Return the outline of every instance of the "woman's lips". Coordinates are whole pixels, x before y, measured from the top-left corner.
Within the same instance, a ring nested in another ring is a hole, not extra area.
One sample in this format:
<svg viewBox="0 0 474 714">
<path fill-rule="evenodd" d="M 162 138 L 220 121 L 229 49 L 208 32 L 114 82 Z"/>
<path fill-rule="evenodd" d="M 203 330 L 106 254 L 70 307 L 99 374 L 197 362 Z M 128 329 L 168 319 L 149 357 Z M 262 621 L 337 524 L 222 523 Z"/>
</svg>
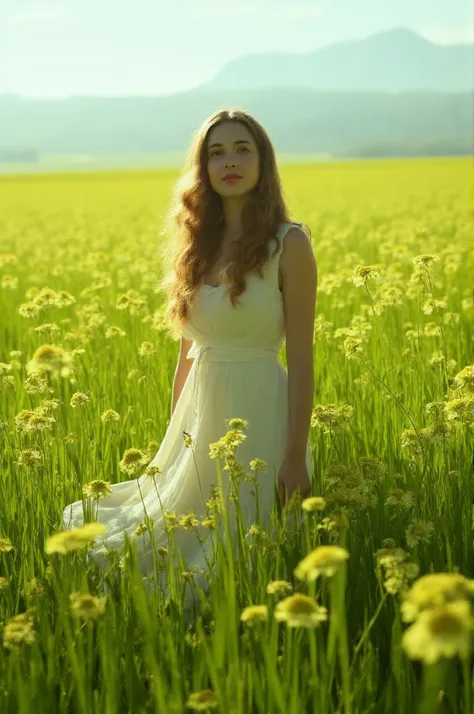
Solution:
<svg viewBox="0 0 474 714">
<path fill-rule="evenodd" d="M 242 178 L 239 176 L 234 176 L 222 179 L 228 183 L 232 184 L 236 182 Z"/>
</svg>

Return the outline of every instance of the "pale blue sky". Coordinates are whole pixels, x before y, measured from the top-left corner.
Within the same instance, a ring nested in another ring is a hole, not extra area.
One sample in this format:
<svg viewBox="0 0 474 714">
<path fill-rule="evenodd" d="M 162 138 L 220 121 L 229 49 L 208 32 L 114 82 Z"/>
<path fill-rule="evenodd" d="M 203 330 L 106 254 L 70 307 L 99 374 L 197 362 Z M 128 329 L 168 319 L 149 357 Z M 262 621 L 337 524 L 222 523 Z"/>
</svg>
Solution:
<svg viewBox="0 0 474 714">
<path fill-rule="evenodd" d="M 208 81 L 231 59 L 251 53 L 280 51 L 306 53 L 339 41 L 362 38 L 381 31 L 402 27 L 415 31 L 427 39 L 444 44 L 473 41 L 473 0 L 397 0 L 391 3 L 369 0 L 128 0 L 0 0 L 0 92 L 14 92 L 29 96 L 64 97 L 80 94 L 109 96 L 126 95 L 156 95 L 185 91 Z"/>
</svg>

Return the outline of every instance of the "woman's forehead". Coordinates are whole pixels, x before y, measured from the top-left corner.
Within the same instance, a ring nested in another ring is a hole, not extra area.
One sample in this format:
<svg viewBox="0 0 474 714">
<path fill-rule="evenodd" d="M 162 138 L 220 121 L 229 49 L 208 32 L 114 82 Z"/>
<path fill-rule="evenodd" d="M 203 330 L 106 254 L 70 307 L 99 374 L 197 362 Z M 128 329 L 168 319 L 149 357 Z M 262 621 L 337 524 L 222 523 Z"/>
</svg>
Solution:
<svg viewBox="0 0 474 714">
<path fill-rule="evenodd" d="M 208 146 L 214 143 L 226 143 L 230 144 L 236 141 L 245 140 L 254 143 L 252 135 L 245 125 L 236 121 L 226 121 L 212 128 L 209 133 L 207 141 Z"/>
</svg>

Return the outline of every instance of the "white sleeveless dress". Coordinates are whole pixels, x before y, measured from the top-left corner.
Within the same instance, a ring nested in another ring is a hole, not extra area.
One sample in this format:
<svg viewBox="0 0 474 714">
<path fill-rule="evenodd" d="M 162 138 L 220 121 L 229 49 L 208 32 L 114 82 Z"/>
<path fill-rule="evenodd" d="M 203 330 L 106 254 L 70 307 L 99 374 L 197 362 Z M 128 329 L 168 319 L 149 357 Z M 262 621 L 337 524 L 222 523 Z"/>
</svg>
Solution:
<svg viewBox="0 0 474 714">
<path fill-rule="evenodd" d="M 155 548 L 168 545 L 162 509 L 186 515 L 191 509 L 199 520 L 206 516 L 204 501 L 211 497 L 211 485 L 218 486 L 216 461 L 210 458 L 208 445 L 219 440 L 228 431 L 227 418 L 247 419 L 246 439 L 236 447 L 236 459 L 249 471 L 249 463 L 256 458 L 266 461 L 267 469 L 257 473 L 261 524 L 271 532 L 270 513 L 278 495 L 277 482 L 278 472 L 284 458 L 288 428 L 288 374 L 277 358 L 285 338 L 285 329 L 282 294 L 278 286 L 278 268 L 284 237 L 294 223 L 283 223 L 277 234 L 278 250 L 272 257 L 275 241 L 269 243 L 269 259 L 265 265 L 263 280 L 257 274 L 246 276 L 246 289 L 238 299 L 240 303 L 233 309 L 225 285 L 214 287 L 202 284 L 182 335 L 194 342 L 187 356 L 194 361 L 160 446 L 149 466 L 158 466 L 162 473 L 153 479 L 145 474 L 136 479 L 114 484 L 112 495 L 99 501 L 96 519 L 107 527 L 107 531 L 96 539 L 89 555 L 100 567 L 108 563 L 104 557 L 106 548 L 120 549 L 124 543 L 125 532 L 136 543 L 139 566 L 145 580 L 153 569 L 153 553 L 149 534 L 133 536 L 134 529 L 144 521 L 144 510 L 153 521 Z M 187 566 L 206 567 L 205 553 L 209 554 L 209 537 L 202 546 L 194 531 L 178 528 L 174 533 L 175 541 Z M 239 485 L 240 506 L 244 515 L 246 529 L 256 522 L 255 485 L 245 481 Z M 83 500 L 65 507 L 63 514 L 64 527 L 69 528 L 83 525 Z M 309 477 L 313 477 L 312 453 L 308 439 L 306 461 Z M 185 445 L 183 431 L 191 435 L 192 449 Z M 228 485 L 228 472 L 222 471 L 224 486 Z M 163 579 L 161 585 L 166 593 L 166 583 Z M 200 534 L 210 532 L 202 527 Z M 198 585 L 205 587 L 202 577 Z"/>
</svg>

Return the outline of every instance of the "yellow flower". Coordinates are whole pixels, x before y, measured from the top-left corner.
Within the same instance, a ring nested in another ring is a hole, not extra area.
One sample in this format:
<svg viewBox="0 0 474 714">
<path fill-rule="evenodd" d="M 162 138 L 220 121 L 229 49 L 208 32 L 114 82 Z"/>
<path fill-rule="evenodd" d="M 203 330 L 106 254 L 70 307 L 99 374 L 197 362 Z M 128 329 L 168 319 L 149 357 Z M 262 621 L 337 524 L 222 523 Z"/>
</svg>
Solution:
<svg viewBox="0 0 474 714">
<path fill-rule="evenodd" d="M 416 622 L 407 629 L 402 637 L 402 645 L 408 656 L 412 659 L 423 660 L 427 665 L 438 661 L 441 657 L 452 658 L 458 655 L 462 658 L 468 658 L 471 647 L 471 634 L 474 623 L 471 613 L 471 604 L 464 599 L 421 612 Z"/>
<path fill-rule="evenodd" d="M 413 580 L 419 574 L 419 567 L 416 563 L 406 562 L 409 554 L 400 548 L 394 547 L 386 547 L 376 551 L 377 565 L 385 569 L 385 578 L 384 585 L 388 593 L 394 595 L 398 593 L 403 593 L 407 591 L 409 580 Z"/>
<path fill-rule="evenodd" d="M 218 697 L 214 691 L 207 689 L 190 694 L 186 703 L 186 706 L 197 711 L 204 711 L 208 709 L 217 707 L 218 703 Z"/>
<path fill-rule="evenodd" d="M 229 452 L 229 447 L 227 443 L 221 438 L 219 441 L 211 443 L 209 446 L 209 455 L 211 459 L 224 459 L 228 456 Z"/>
<path fill-rule="evenodd" d="M 351 337 L 347 337 L 344 342 L 344 349 L 345 355 L 347 359 L 354 359 L 356 355 L 362 352 L 362 340 L 359 338 Z"/>
<path fill-rule="evenodd" d="M 33 327 L 33 331 L 39 334 L 45 334 L 49 333 L 51 335 L 56 334 L 60 332 L 60 328 L 57 324 L 53 322 L 54 323 L 43 323 L 34 328 Z"/>
<path fill-rule="evenodd" d="M 418 432 L 413 429 L 405 429 L 400 435 L 400 439 L 401 447 L 413 455 L 419 455 L 423 453 L 423 448 L 427 440 L 422 431 L 418 430 Z"/>
<path fill-rule="evenodd" d="M 349 524 L 348 518 L 344 512 L 340 515 L 335 515 L 331 518 L 327 517 L 323 518 L 321 522 L 317 524 L 317 530 L 326 533 L 332 541 L 337 541 L 341 533 L 347 531 Z"/>
<path fill-rule="evenodd" d="M 384 566 L 385 567 L 404 562 L 408 558 L 409 554 L 401 548 L 391 544 L 395 542 L 391 539 L 386 539 L 390 544 L 390 545 L 386 545 L 382 548 L 376 551 L 375 555 L 376 555 L 378 565 Z"/>
<path fill-rule="evenodd" d="M 300 593 L 296 593 L 280 601 L 276 606 L 274 612 L 275 619 L 280 622 L 285 622 L 288 627 L 297 627 L 314 628 L 327 619 L 327 609 L 318 605 L 318 603 L 312 598 Z"/>
<path fill-rule="evenodd" d="M 95 618 L 104 612 L 107 598 L 106 596 L 100 597 L 93 596 L 88 593 L 73 592 L 75 593 L 70 594 L 71 608 L 71 612 L 76 616 L 81 617 L 84 619 L 90 619 Z"/>
<path fill-rule="evenodd" d="M 70 376 L 72 372 L 73 358 L 71 354 L 67 352 L 61 347 L 54 345 L 46 344 L 37 348 L 31 359 L 26 366 L 27 372 L 31 373 L 38 370 L 45 370 L 62 377 L 66 377 Z"/>
<path fill-rule="evenodd" d="M 222 491 L 219 487 L 211 485 L 210 492 L 210 498 L 206 502 L 206 506 L 208 510 L 215 511 L 213 510 L 221 511 L 224 503 L 224 499 Z"/>
<path fill-rule="evenodd" d="M 412 622 L 423 610 L 443 605 L 458 600 L 469 599 L 474 592 L 474 581 L 458 573 L 430 573 L 419 578 L 412 586 L 405 596 L 401 606 L 402 619 L 406 622 Z"/>
<path fill-rule="evenodd" d="M 147 455 L 143 451 L 136 448 L 129 448 L 124 453 L 122 459 L 119 463 L 120 470 L 125 473 L 132 475 L 134 474 L 136 470 L 147 463 L 148 459 Z"/>
<path fill-rule="evenodd" d="M 409 524 L 406 530 L 406 539 L 407 545 L 411 548 L 415 547 L 420 542 L 429 543 L 434 532 L 434 526 L 432 522 L 419 520 L 415 520 Z"/>
<path fill-rule="evenodd" d="M 14 547 L 10 539 L 8 538 L 0 538 L 0 552 L 8 552 L 13 551 Z"/>
<path fill-rule="evenodd" d="M 293 586 L 289 582 L 282 580 L 278 580 L 276 581 L 272 581 L 268 583 L 266 590 L 267 594 L 281 595 L 285 595 L 292 592 Z"/>
<path fill-rule="evenodd" d="M 346 404 L 338 406 L 332 403 L 327 405 L 321 404 L 316 406 L 311 415 L 311 427 L 321 428 L 325 434 L 329 434 L 333 432 L 338 432 L 342 430 L 351 417 L 353 412 L 353 406 Z"/>
<path fill-rule="evenodd" d="M 133 532 L 133 536 L 139 537 L 149 530 L 147 523 L 143 522 L 137 526 Z"/>
<path fill-rule="evenodd" d="M 42 309 L 40 305 L 31 302 L 29 303 L 22 303 L 18 309 L 18 313 L 23 317 L 32 317 L 36 318 L 38 316 Z"/>
<path fill-rule="evenodd" d="M 257 458 L 253 460 L 249 463 L 249 465 L 251 470 L 257 472 L 263 471 L 267 469 L 267 462 L 263 460 Z"/>
<path fill-rule="evenodd" d="M 196 517 L 192 509 L 191 509 L 188 514 L 181 515 L 179 518 L 179 526 L 187 530 L 191 530 L 195 528 L 199 525 L 199 521 Z"/>
<path fill-rule="evenodd" d="M 106 531 L 106 527 L 102 524 L 97 522 L 92 522 L 81 527 L 69 530 L 57 532 L 45 540 L 45 552 L 48 554 L 56 553 L 65 554 L 70 551 L 80 549 L 84 547 L 94 540 L 94 538 Z"/>
<path fill-rule="evenodd" d="M 459 422 L 472 425 L 474 422 L 474 397 L 467 397 L 456 398 L 446 402 L 445 409 L 446 417 L 449 422 Z"/>
<path fill-rule="evenodd" d="M 110 339 L 116 336 L 122 336 L 122 337 L 126 335 L 126 332 L 121 328 L 117 326 L 109 325 L 106 330 L 105 335 L 106 339 Z"/>
<path fill-rule="evenodd" d="M 9 288 L 13 289 L 17 287 L 18 285 L 18 277 L 14 276 L 10 274 L 6 274 L 8 275 L 3 275 L 0 282 L 2 288 Z"/>
<path fill-rule="evenodd" d="M 139 355 L 142 357 L 155 354 L 156 350 L 154 343 L 153 343 L 149 341 L 143 341 L 139 349 Z"/>
<path fill-rule="evenodd" d="M 216 521 L 215 516 L 208 516 L 202 520 L 201 524 L 204 528 L 213 529 L 216 527 Z"/>
<path fill-rule="evenodd" d="M 127 309 L 131 315 L 135 315 L 147 308 L 147 302 L 146 298 L 141 296 L 136 290 L 128 289 L 126 293 L 119 295 L 116 301 L 116 309 Z"/>
<path fill-rule="evenodd" d="M 422 254 L 414 257 L 413 260 L 413 264 L 425 267 L 429 267 L 432 263 L 441 260 L 437 255 L 429 254 Z"/>
<path fill-rule="evenodd" d="M 4 628 L 3 639 L 3 644 L 6 649 L 17 649 L 22 643 L 29 644 L 35 642 L 36 638 L 36 633 L 33 627 L 33 614 L 26 612 L 18 615 L 10 619 L 6 624 Z"/>
<path fill-rule="evenodd" d="M 183 438 L 186 449 L 191 447 L 193 442 L 192 437 L 191 435 L 184 431 L 183 432 Z"/>
<path fill-rule="evenodd" d="M 165 524 L 165 531 L 168 533 L 172 533 L 175 529 L 179 527 L 180 523 L 181 516 L 178 515 L 175 511 L 171 511 L 165 510 L 163 513 Z"/>
<path fill-rule="evenodd" d="M 115 410 L 111 409 L 107 409 L 102 413 L 101 417 L 101 421 L 105 422 L 112 421 L 116 421 L 120 420 L 120 416 Z"/>
<path fill-rule="evenodd" d="M 25 449 L 20 453 L 17 461 L 18 465 L 33 469 L 43 463 L 43 453 L 35 449 Z"/>
<path fill-rule="evenodd" d="M 87 497 L 96 499 L 105 498 L 109 497 L 113 492 L 113 490 L 109 482 L 101 480 L 94 480 L 84 485 L 83 490 L 83 494 Z"/>
<path fill-rule="evenodd" d="M 345 560 L 349 559 L 349 553 L 345 549 L 335 545 L 328 545 L 318 547 L 309 553 L 298 565 L 294 571 L 295 576 L 301 580 L 313 581 L 320 575 L 328 577 L 332 577 Z"/>
<path fill-rule="evenodd" d="M 157 466 L 153 466 L 149 465 L 145 470 L 145 475 L 151 478 L 152 478 L 162 473 L 162 469 L 161 468 Z"/>
<path fill-rule="evenodd" d="M 399 488 L 391 488 L 389 492 L 389 496 L 385 499 L 385 505 L 390 506 L 399 506 L 403 508 L 409 509 L 415 505 L 415 494 L 411 491 L 405 491 Z"/>
<path fill-rule="evenodd" d="M 247 607 L 242 611 L 240 619 L 248 625 L 253 625 L 257 621 L 266 621 L 268 618 L 268 609 L 267 605 L 252 605 Z"/>
<path fill-rule="evenodd" d="M 201 645 L 201 641 L 197 633 L 187 632 L 185 635 L 185 639 L 186 643 L 190 645 L 191 647 L 196 648 L 200 646 Z"/>
<path fill-rule="evenodd" d="M 371 265 L 367 266 L 357 265 L 354 271 L 353 278 L 354 285 L 358 287 L 364 285 L 368 279 L 376 279 L 380 276 L 380 272 L 377 266 Z"/>
<path fill-rule="evenodd" d="M 301 504 L 301 508 L 306 512 L 321 511 L 326 508 L 326 502 L 324 497 L 310 497 L 303 500 Z"/>
<path fill-rule="evenodd" d="M 23 410 L 15 416 L 15 424 L 18 431 L 25 433 L 31 433 L 49 430 L 55 421 L 54 417 L 50 416 L 43 411 L 41 407 L 38 407 L 34 410 Z"/>
<path fill-rule="evenodd" d="M 467 392 L 474 392 L 474 365 L 468 365 L 455 375 L 453 381 L 453 385 L 454 389 L 464 390 Z"/>
<path fill-rule="evenodd" d="M 432 314 L 434 310 L 439 309 L 437 308 L 444 309 L 447 305 L 446 300 L 439 300 L 429 297 L 425 302 L 422 308 L 422 312 L 427 315 Z"/>
<path fill-rule="evenodd" d="M 80 392 L 75 392 L 72 396 L 70 402 L 71 407 L 75 408 L 79 406 L 82 406 L 90 402 L 90 398 L 87 394 Z"/>
<path fill-rule="evenodd" d="M 25 594 L 31 597 L 39 595 L 44 593 L 44 588 L 41 582 L 38 578 L 34 577 L 26 583 L 23 590 L 24 594 Z"/>
<path fill-rule="evenodd" d="M 229 429 L 234 429 L 238 430 L 243 429 L 248 427 L 248 421 L 244 419 L 240 418 L 229 418 L 231 419 L 226 419 Z"/>
<path fill-rule="evenodd" d="M 47 391 L 48 387 L 48 383 L 46 377 L 46 372 L 42 370 L 38 370 L 37 372 L 29 375 L 26 379 L 23 386 L 26 392 L 30 394 L 40 394 Z"/>
</svg>

